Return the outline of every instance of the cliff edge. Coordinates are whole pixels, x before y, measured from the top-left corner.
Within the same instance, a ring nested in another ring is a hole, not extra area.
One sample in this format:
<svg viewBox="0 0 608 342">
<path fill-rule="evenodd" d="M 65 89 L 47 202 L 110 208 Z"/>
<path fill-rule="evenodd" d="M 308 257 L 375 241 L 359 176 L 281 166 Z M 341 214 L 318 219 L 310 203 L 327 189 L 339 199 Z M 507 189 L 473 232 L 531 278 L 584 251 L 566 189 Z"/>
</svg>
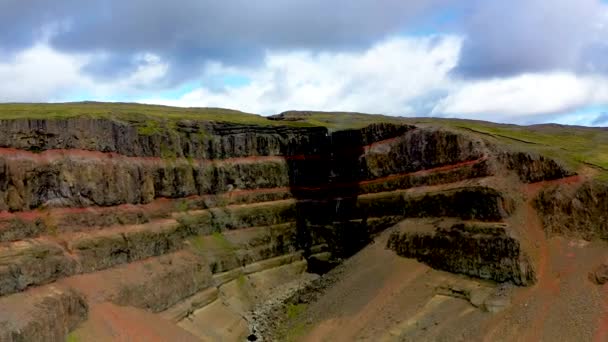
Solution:
<svg viewBox="0 0 608 342">
<path fill-rule="evenodd" d="M 568 308 L 567 317 L 584 313 L 585 322 L 574 328 L 576 337 L 603 337 L 601 288 L 586 278 L 603 261 L 608 194 L 601 156 L 566 150 L 560 156 L 546 138 L 556 135 L 556 127 L 510 127 L 478 122 L 396 118 L 351 113 L 288 112 L 270 118 L 220 109 L 186 109 L 128 104 L 83 103 L 48 105 L 0 105 L 0 341 L 129 339 L 164 340 L 322 339 L 377 338 L 373 325 L 385 327 L 387 340 L 432 340 L 466 322 L 462 338 L 496 337 L 496 331 L 512 331 L 522 322 L 496 323 L 502 317 L 547 315 L 546 308 L 567 304 L 552 297 L 558 292 L 573 300 L 590 289 L 599 295 L 598 301 Z M 428 335 L 416 323 L 431 316 L 446 320 L 454 314 L 465 315 Z M 387 307 L 388 292 L 403 310 L 390 319 L 380 319 L 376 310 Z M 555 337 L 546 324 L 535 320 L 537 336 Z M 413 290 L 423 293 L 417 300 L 396 294 Z M 338 299 L 344 302 L 333 309 L 323 306 Z M 592 130 L 595 143 L 607 133 Z M 343 298 L 340 290 L 361 298 Z"/>
</svg>

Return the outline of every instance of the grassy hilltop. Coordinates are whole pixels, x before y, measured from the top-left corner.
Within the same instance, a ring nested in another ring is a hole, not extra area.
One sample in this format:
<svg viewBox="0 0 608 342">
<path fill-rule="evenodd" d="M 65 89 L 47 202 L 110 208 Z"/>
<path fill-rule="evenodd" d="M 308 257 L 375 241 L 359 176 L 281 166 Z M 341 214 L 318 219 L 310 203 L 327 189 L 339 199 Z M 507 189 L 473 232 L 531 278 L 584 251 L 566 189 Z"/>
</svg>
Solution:
<svg viewBox="0 0 608 342">
<path fill-rule="evenodd" d="M 510 125 L 479 121 L 455 119 L 420 118 L 407 118 L 344 112 L 309 112 L 297 111 L 287 112 L 281 115 L 281 120 L 272 120 L 259 115 L 233 110 L 217 108 L 182 108 L 154 105 L 123 103 L 80 102 L 75 103 L 41 104 L 0 104 L 0 119 L 17 119 L 22 118 L 45 119 L 61 119 L 79 117 L 106 118 L 135 123 L 144 124 L 143 129 L 153 130 L 162 122 L 174 122 L 178 120 L 204 120 L 245 124 L 273 126 L 291 126 L 302 127 L 323 126 L 332 129 L 345 129 L 362 127 L 372 123 L 384 122 L 391 123 L 404 123 L 447 127 L 469 133 L 483 135 L 499 142 L 538 152 L 560 160 L 572 167 L 587 165 L 602 171 L 600 175 L 603 179 L 608 172 L 608 128 L 594 128 L 551 124 L 527 126 Z"/>
</svg>

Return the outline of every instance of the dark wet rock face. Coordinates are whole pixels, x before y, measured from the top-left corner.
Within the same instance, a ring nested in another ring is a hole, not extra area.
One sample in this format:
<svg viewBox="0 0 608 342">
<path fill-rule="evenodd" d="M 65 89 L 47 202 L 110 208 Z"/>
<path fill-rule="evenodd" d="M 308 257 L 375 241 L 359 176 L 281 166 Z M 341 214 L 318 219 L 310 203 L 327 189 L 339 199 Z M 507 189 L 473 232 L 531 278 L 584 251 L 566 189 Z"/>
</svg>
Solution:
<svg viewBox="0 0 608 342">
<path fill-rule="evenodd" d="M 188 126 L 166 127 L 143 134 L 133 125 L 108 120 L 74 119 L 70 120 L 24 120 L 0 121 L 0 146 L 36 152 L 5 151 L 0 158 L 0 210 L 18 211 L 46 207 L 81 207 L 147 203 L 158 197 L 179 198 L 195 195 L 224 193 L 231 190 L 285 187 L 290 185 L 286 161 L 290 158 L 305 158 L 308 154 L 318 157 L 328 140 L 326 129 L 249 126 L 198 122 Z"/>
<path fill-rule="evenodd" d="M 27 296 L 15 297 L 17 296 L 0 298 L 0 305 L 3 309 L 0 313 L 0 341 L 63 341 L 68 333 L 87 319 L 88 306 L 84 298 L 75 291 L 58 286 L 53 286 L 46 289 L 32 293 Z"/>
<path fill-rule="evenodd" d="M 545 230 L 549 236 L 560 235 L 582 238 L 587 240 L 600 239 L 608 240 L 608 184 L 598 181 L 589 181 L 579 186 L 556 185 L 540 192 L 534 203 L 541 216 Z"/>
<path fill-rule="evenodd" d="M 262 287 L 292 281 L 305 271 L 322 275 L 316 294 L 331 285 L 331 269 L 369 244 L 386 228 L 396 226 L 387 246 L 401 256 L 417 259 L 435 268 L 493 281 L 529 285 L 536 279 L 523 247 L 506 224 L 522 204 L 494 181 L 500 173 L 525 183 L 561 178 L 571 174 L 551 159 L 524 153 L 502 152 L 479 137 L 445 129 L 377 123 L 360 129 L 331 131 L 324 127 L 263 126 L 199 121 L 122 121 L 88 118 L 64 120 L 0 120 L 0 341 L 61 339 L 86 317 L 91 298 L 158 313 L 168 311 L 181 322 L 196 330 L 193 318 L 202 306 L 220 307 L 237 296 L 249 280 Z M 568 194 L 546 192 L 536 201 L 547 231 L 581 231 L 586 224 L 601 235 L 608 231 L 605 206 L 585 207 L 578 203 L 602 202 L 607 189 L 591 184 Z M 496 312 L 502 304 L 488 293 L 468 292 L 465 297 L 474 304 Z M 24 309 L 37 313 L 21 323 L 3 309 L 31 297 Z M 266 338 L 257 329 L 238 337 L 253 340 Z M 296 120 L 289 113 L 274 120 Z M 32 289 L 41 289 L 40 297 L 30 296 Z M 245 312 L 235 311 L 236 320 L 246 317 Z M 45 314 L 62 323 L 54 327 Z M 575 214 L 568 220 L 558 211 Z M 70 288 L 55 290 L 57 282 Z M 71 288 L 84 292 L 84 299 Z"/>
<path fill-rule="evenodd" d="M 411 129 L 396 138 L 390 149 L 379 146 L 372 146 L 364 156 L 364 161 L 370 176 L 377 177 L 406 172 L 413 172 L 448 165 L 456 164 L 482 158 L 485 152 L 485 147 L 481 141 L 473 140 L 462 135 L 440 130 L 430 129 Z"/>
<path fill-rule="evenodd" d="M 303 249 L 308 245 L 307 241 L 318 235 L 330 245 L 338 257 L 348 257 L 370 242 L 373 234 L 397 222 L 400 217 L 453 216 L 486 220 L 495 220 L 504 216 L 500 195 L 491 189 L 466 189 L 423 196 L 404 194 L 394 190 L 425 184 L 438 184 L 491 174 L 490 168 L 484 162 L 484 148 L 481 142 L 468 139 L 462 135 L 440 130 L 422 130 L 412 126 L 384 125 L 370 125 L 364 129 L 340 131 L 329 134 L 318 159 L 302 159 L 288 161 L 291 186 L 291 191 L 298 200 L 298 223 Z M 443 174 L 432 176 L 414 173 L 456 164 L 456 171 L 446 168 Z M 379 194 L 365 197 L 370 192 Z"/>
<path fill-rule="evenodd" d="M 589 280 L 598 285 L 602 285 L 608 282 L 608 264 L 604 263 L 596 267 L 593 271 L 589 273 Z"/>
<path fill-rule="evenodd" d="M 499 160 L 510 170 L 514 171 L 519 177 L 522 182 L 531 183 L 542 181 L 553 180 L 575 175 L 575 173 L 567 169 L 559 163 L 552 159 L 550 159 L 538 154 L 521 152 L 506 152 L 499 155 Z"/>
<path fill-rule="evenodd" d="M 415 258 L 433 267 L 455 273 L 465 274 L 474 277 L 502 282 L 510 281 L 518 285 L 529 285 L 535 282 L 535 276 L 527 256 L 521 249 L 518 241 L 507 234 L 504 224 L 486 224 L 464 223 L 451 224 L 443 222 L 418 222 L 404 221 L 400 226 L 399 231 L 392 234 L 388 242 L 387 247 L 404 257 Z"/>
<path fill-rule="evenodd" d="M 185 120 L 174 122 L 142 121 L 126 122 L 104 119 L 82 118 L 49 120 L 35 119 L 5 120 L 0 121 L 0 146 L 39 152 L 54 149 L 80 149 L 105 152 L 113 152 L 128 156 L 151 157 L 185 157 L 209 159 L 222 159 L 255 155 L 260 156 L 297 154 L 301 151 L 289 149 L 305 146 L 318 145 L 320 139 L 324 139 L 326 130 L 320 127 L 300 128 L 265 126 L 258 126 Z"/>
</svg>

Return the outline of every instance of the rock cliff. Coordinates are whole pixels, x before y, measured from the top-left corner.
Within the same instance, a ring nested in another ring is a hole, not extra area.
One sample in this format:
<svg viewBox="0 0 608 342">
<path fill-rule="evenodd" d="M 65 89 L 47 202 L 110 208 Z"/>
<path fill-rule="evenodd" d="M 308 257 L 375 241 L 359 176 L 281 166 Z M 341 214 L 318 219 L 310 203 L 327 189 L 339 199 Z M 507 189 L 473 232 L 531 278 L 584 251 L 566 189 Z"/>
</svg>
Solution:
<svg viewBox="0 0 608 342">
<path fill-rule="evenodd" d="M 207 120 L 135 120 L 81 117 L 65 119 L 0 119 L 0 341 L 58 340 L 70 333 L 88 340 L 109 335 L 94 323 L 113 315 L 131 315 L 136 320 L 152 320 L 150 313 L 164 318 L 164 322 L 192 339 L 243 338 L 251 333 L 249 315 L 274 295 L 296 291 L 336 264 L 373 242 L 377 234 L 399 222 L 404 228 L 388 239 L 388 247 L 401 256 L 417 259 L 436 268 L 496 282 L 532 285 L 536 280 L 534 251 L 518 221 L 527 203 L 513 186 L 565 178 L 575 174 L 554 160 L 532 153 L 505 149 L 481 136 L 438 126 L 386 123 L 374 123 L 358 128 L 332 130 L 319 126 L 289 124 L 284 117 L 275 117 L 270 125 L 241 124 Z M 548 231 L 558 231 L 553 208 L 545 203 L 556 195 L 544 191 L 536 201 Z M 594 199 L 595 190 L 582 187 L 574 196 Z M 579 221 L 598 220 L 593 213 L 580 210 Z M 27 318 L 7 312 L 16 308 L 34 314 Z M 577 203 L 562 201 L 565 212 Z M 35 317 L 53 317 L 54 324 Z M 128 338 L 129 328 L 122 327 L 121 334 Z M 582 226 L 574 220 L 565 227 Z"/>
</svg>

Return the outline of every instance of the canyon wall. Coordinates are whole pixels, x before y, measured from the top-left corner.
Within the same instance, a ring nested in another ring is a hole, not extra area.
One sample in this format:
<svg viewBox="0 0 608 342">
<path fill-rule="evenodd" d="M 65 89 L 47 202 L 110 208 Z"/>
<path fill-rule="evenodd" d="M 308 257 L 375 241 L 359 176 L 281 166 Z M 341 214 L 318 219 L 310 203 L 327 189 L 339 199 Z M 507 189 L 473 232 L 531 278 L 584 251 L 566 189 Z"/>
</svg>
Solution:
<svg viewBox="0 0 608 342">
<path fill-rule="evenodd" d="M 198 337 L 229 332 L 205 330 L 203 322 L 220 312 L 234 319 L 236 338 L 249 332 L 243 317 L 268 294 L 307 276 L 305 271 L 320 272 L 372 242 L 376 233 L 405 219 L 449 218 L 454 225 L 434 224 L 424 233 L 406 230 L 392 238 L 388 246 L 403 256 L 416 258 L 434 267 L 494 281 L 526 285 L 535 282 L 533 266 L 509 224 L 519 204 L 497 180 L 512 174 L 524 183 L 560 178 L 572 174 L 552 160 L 524 153 L 503 151 L 481 138 L 441 128 L 376 123 L 361 129 L 330 131 L 326 128 L 285 125 L 262 126 L 185 120 L 128 122 L 104 119 L 78 118 L 66 120 L 0 120 L 0 297 L 0 341 L 47 339 L 66 334 L 87 319 L 87 312 L 97 314 L 106 302 L 157 313 Z M 23 321 L 20 311 L 41 310 L 39 314 L 58 318 L 63 324 L 34 323 L 35 315 Z M 457 254 L 450 246 L 469 246 Z M 36 300 L 60 303 L 39 306 Z M 13 314 L 3 309 L 20 306 Z"/>
<path fill-rule="evenodd" d="M 591 240 L 599 239 L 608 240 L 608 183 L 597 180 L 580 181 L 570 184 L 555 184 L 542 190 L 534 203 L 541 216 L 546 233 L 550 236 L 565 236 Z"/>
</svg>

